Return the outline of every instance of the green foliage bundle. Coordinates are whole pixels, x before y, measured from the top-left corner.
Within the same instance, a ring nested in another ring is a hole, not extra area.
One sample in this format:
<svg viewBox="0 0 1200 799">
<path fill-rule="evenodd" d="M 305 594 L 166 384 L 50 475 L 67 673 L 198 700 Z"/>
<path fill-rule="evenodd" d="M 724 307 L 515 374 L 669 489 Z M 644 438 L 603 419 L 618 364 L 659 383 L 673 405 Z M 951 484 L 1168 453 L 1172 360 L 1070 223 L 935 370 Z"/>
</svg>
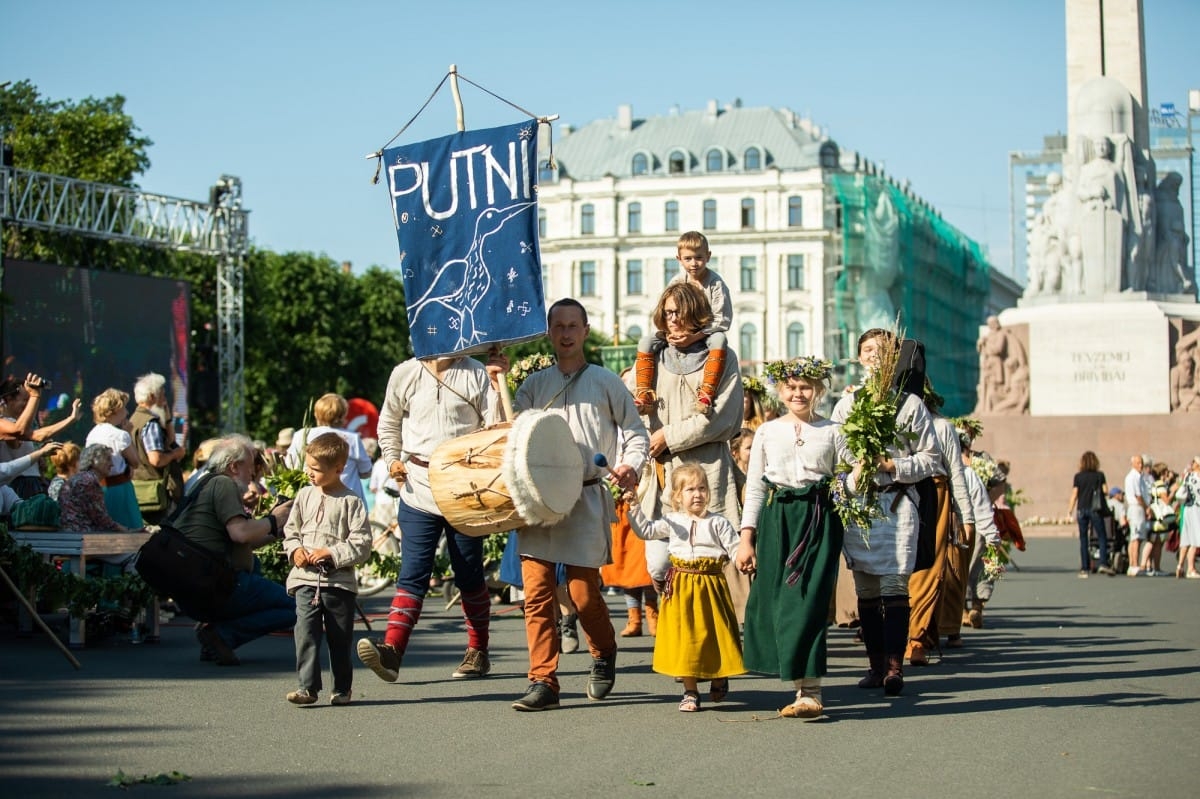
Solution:
<svg viewBox="0 0 1200 799">
<path fill-rule="evenodd" d="M 856 483 L 857 495 L 849 493 L 846 479 L 852 468 L 848 463 L 839 463 L 833 491 L 835 507 L 845 526 L 857 526 L 866 540 L 871 522 L 882 517 L 877 500 L 878 490 L 874 481 L 880 461 L 887 457 L 890 448 L 903 444 L 913 435 L 896 425 L 901 393 L 893 386 L 903 337 L 898 331 L 893 337 L 878 337 L 878 360 L 863 385 L 855 392 L 852 406 L 841 428 L 848 448 L 862 468 Z"/>
<path fill-rule="evenodd" d="M 289 467 L 282 458 L 270 457 L 267 461 L 266 470 L 262 479 L 271 493 L 260 498 L 259 506 L 256 510 L 256 515 L 261 517 L 270 511 L 276 503 L 294 499 L 301 489 L 310 483 L 304 469 Z M 283 549 L 281 540 L 276 540 L 256 550 L 263 576 L 284 585 L 292 566 Z"/>
</svg>

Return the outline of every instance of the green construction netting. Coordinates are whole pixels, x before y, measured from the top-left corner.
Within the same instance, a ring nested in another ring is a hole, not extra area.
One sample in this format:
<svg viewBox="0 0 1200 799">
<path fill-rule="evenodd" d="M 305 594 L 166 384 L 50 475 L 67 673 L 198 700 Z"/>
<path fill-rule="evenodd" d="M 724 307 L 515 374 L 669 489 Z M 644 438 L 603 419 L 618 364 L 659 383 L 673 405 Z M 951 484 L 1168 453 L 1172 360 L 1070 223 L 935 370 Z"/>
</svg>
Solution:
<svg viewBox="0 0 1200 799">
<path fill-rule="evenodd" d="M 841 261 L 826 281 L 826 306 L 830 313 L 826 350 L 828 358 L 853 359 L 858 336 L 869 327 L 890 327 L 899 313 L 899 321 L 907 336 L 925 342 L 931 380 L 946 399 L 945 413 L 952 415 L 967 413 L 974 407 L 978 370 L 977 340 L 979 326 L 983 321 L 990 284 L 989 265 L 978 244 L 944 221 L 924 203 L 879 176 L 858 173 L 830 175 L 832 187 L 840 207 Z"/>
</svg>

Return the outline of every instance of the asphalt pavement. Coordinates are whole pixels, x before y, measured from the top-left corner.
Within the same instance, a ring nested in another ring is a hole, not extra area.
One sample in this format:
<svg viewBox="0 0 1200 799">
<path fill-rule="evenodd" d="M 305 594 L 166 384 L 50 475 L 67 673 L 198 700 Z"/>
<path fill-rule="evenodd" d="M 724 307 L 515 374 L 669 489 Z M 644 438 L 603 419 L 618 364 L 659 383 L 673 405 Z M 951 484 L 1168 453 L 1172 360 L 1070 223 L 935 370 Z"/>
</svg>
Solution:
<svg viewBox="0 0 1200 799">
<path fill-rule="evenodd" d="M 395 685 L 356 665 L 353 705 L 331 708 L 326 690 L 319 704 L 300 709 L 283 700 L 295 684 L 292 638 L 268 636 L 240 649 L 241 667 L 200 663 L 191 625 L 181 618 L 164 627 L 161 643 L 135 645 L 125 637 L 110 637 L 79 652 L 80 672 L 42 637 L 20 638 L 11 624 L 0 628 L 0 787 L 8 797 L 114 797 L 121 792 L 108 784 L 119 772 L 133 779 L 177 772 L 191 779 L 174 785 L 129 784 L 129 794 L 168 797 L 633 797 L 830 796 L 898 799 L 950 795 L 1170 797 L 1196 795 L 1195 731 L 1200 723 L 1200 580 L 1077 576 L 1076 544 L 1069 538 L 1035 538 L 997 588 L 982 630 L 965 630 L 966 646 L 921 669 L 908 668 L 904 695 L 894 699 L 855 687 L 866 661 L 850 630 L 831 630 L 824 719 L 810 723 L 776 717 L 793 692 L 775 677 L 735 677 L 728 700 L 691 715 L 676 711 L 681 686 L 649 670 L 654 638 L 621 639 L 616 687 L 607 701 L 591 702 L 583 695 L 590 659 L 585 652 L 562 656 L 562 709 L 518 714 L 509 705 L 525 691 L 527 660 L 521 614 L 514 606 L 494 605 L 491 676 L 477 682 L 450 679 L 466 645 L 460 610 L 430 597 Z M 382 630 L 389 596 L 365 600 L 376 630 Z M 624 623 L 623 599 L 608 598 L 617 629 Z"/>
</svg>

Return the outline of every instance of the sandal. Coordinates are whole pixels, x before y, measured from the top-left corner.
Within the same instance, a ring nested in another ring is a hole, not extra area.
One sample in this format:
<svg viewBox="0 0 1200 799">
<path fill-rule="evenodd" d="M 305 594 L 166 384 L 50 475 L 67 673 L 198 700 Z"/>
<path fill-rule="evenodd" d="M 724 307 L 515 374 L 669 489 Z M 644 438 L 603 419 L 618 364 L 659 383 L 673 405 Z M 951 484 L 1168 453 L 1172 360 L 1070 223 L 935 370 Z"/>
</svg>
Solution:
<svg viewBox="0 0 1200 799">
<path fill-rule="evenodd" d="M 694 692 L 685 692 L 682 699 L 679 704 L 678 709 L 682 712 L 696 712 L 700 710 L 700 698 L 698 693 Z"/>
<path fill-rule="evenodd" d="M 710 698 L 712 702 L 717 703 L 724 701 L 728 694 L 729 690 L 729 678 L 719 678 L 712 681 L 710 685 Z"/>
<path fill-rule="evenodd" d="M 817 698 L 810 696 L 804 696 L 799 698 L 793 703 L 779 710 L 780 716 L 787 718 L 797 718 L 808 721 L 820 718 L 823 713 L 823 705 Z"/>
</svg>

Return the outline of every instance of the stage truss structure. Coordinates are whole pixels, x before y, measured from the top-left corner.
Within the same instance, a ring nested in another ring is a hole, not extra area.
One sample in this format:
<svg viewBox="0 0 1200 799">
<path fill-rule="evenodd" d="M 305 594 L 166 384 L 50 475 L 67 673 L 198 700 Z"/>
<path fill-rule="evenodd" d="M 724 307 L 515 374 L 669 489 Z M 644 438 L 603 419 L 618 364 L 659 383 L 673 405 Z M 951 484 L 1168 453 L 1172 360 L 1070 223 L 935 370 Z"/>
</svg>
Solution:
<svg viewBox="0 0 1200 799">
<path fill-rule="evenodd" d="M 223 175 L 211 189 L 208 203 L 160 195 L 137 190 L 0 165 L 0 231 L 8 225 L 206 255 L 217 261 L 218 367 L 221 428 L 226 432 L 242 432 L 245 428 L 244 329 L 244 274 L 248 248 L 248 212 L 242 208 L 242 183 L 238 177 Z M 0 251 L 0 275 L 3 255 Z"/>
</svg>

